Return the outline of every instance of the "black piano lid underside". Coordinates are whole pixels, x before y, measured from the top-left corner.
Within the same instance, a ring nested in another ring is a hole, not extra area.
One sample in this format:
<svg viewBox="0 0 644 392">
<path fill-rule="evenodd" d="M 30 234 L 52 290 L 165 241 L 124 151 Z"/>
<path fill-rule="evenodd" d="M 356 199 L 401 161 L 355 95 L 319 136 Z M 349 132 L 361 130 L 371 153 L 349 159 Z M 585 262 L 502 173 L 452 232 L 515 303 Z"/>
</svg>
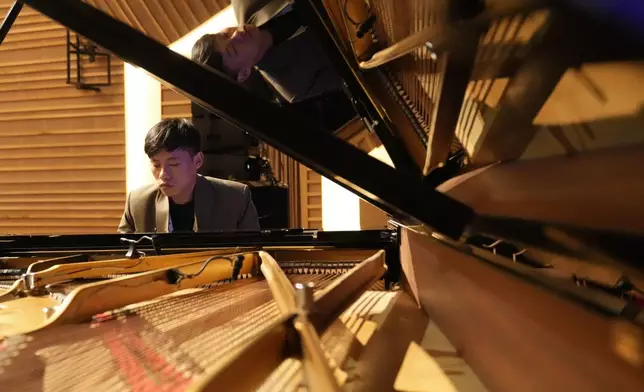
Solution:
<svg viewBox="0 0 644 392">
<path fill-rule="evenodd" d="M 92 41 L 131 64 L 142 68 L 165 84 L 217 115 L 243 129 L 321 174 L 350 190 L 399 219 L 421 222 L 436 232 L 456 239 L 469 232 L 475 231 L 517 240 L 525 244 L 548 248 L 556 245 L 549 242 L 547 236 L 525 234 L 543 231 L 550 224 L 543 222 L 528 222 L 497 217 L 477 216 L 470 207 L 435 190 L 423 182 L 422 178 L 407 171 L 394 169 L 341 140 L 325 132 L 321 128 L 287 107 L 281 107 L 262 100 L 221 73 L 193 62 L 126 24 L 79 0 L 23 0 L 24 3 Z M 319 9 L 319 0 L 297 0 L 308 2 L 312 10 Z M 612 246 L 601 246 L 605 249 L 615 247 L 621 237 L 610 235 Z M 629 237 L 628 240 L 642 243 L 642 239 Z M 583 13 L 590 18 L 597 18 L 595 13 Z M 603 234 L 590 231 L 594 238 Z M 552 3 L 570 5 L 572 1 Z M 628 0 L 622 0 L 616 3 L 627 5 Z M 620 24 L 608 21 L 611 26 Z"/>
</svg>

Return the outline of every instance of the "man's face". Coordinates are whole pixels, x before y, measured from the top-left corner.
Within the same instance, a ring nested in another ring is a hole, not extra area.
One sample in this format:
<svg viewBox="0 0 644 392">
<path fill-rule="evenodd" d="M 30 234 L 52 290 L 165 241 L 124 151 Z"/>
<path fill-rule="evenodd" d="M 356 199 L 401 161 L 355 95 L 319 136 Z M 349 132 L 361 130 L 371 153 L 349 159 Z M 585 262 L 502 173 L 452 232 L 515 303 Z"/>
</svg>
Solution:
<svg viewBox="0 0 644 392">
<path fill-rule="evenodd" d="M 251 25 L 247 25 L 241 28 L 232 27 L 224 30 L 216 35 L 216 41 L 218 50 L 222 55 L 224 68 L 232 75 L 242 82 L 247 78 L 247 74 L 261 59 L 264 54 L 265 49 L 263 43 L 261 33 L 257 27 Z"/>
<path fill-rule="evenodd" d="M 168 197 L 173 197 L 190 191 L 196 180 L 198 169 L 203 165 L 203 154 L 200 152 L 193 156 L 187 150 L 181 149 L 177 149 L 171 152 L 163 150 L 150 158 L 153 174 L 162 192 Z"/>
</svg>

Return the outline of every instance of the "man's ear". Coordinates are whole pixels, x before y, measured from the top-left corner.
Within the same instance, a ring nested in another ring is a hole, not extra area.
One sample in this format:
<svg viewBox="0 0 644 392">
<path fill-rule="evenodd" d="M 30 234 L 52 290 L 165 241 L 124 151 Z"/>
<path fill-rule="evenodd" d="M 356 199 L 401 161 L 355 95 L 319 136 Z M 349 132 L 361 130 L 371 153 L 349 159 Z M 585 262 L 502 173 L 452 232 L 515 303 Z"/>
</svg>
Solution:
<svg viewBox="0 0 644 392">
<path fill-rule="evenodd" d="M 247 80 L 251 73 L 251 68 L 245 68 L 241 70 L 240 70 L 237 77 L 237 81 L 241 83 L 242 83 L 246 80 Z"/>
<path fill-rule="evenodd" d="M 197 169 L 198 170 L 203 166 L 204 160 L 204 156 L 202 152 L 198 152 L 193 158 L 193 162 L 194 162 Z"/>
</svg>

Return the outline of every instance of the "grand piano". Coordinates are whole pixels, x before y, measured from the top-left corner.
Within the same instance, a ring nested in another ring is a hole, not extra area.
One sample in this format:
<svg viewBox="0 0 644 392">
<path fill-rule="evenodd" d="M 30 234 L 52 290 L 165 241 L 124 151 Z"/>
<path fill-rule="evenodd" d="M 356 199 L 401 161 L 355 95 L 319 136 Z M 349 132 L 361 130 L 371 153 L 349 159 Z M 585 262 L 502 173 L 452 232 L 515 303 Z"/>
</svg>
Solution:
<svg viewBox="0 0 644 392">
<path fill-rule="evenodd" d="M 356 112 L 355 120 L 331 134 L 293 109 L 265 101 L 214 70 L 195 63 L 135 29 L 80 0 L 20 0 L 2 23 L 3 38 L 24 3 L 143 70 L 194 102 L 351 191 L 391 216 L 388 229 L 338 232 L 303 229 L 269 230 L 247 233 L 52 235 L 11 235 L 0 238 L 3 275 L 0 280 L 0 384 L 4 390 L 158 390 L 571 391 L 644 390 L 644 271 L 639 253 L 644 244 L 642 94 L 644 83 L 644 15 L 637 1 L 474 1 L 295 0 L 342 76 Z M 375 159 L 355 141 L 367 138 L 386 149 L 390 163 Z"/>
</svg>

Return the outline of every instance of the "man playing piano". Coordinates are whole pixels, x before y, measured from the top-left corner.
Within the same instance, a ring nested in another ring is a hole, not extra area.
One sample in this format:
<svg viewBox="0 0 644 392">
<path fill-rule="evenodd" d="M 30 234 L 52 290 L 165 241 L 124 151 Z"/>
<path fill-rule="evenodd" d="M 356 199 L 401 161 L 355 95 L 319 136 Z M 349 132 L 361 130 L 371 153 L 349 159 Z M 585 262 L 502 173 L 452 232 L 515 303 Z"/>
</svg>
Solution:
<svg viewBox="0 0 644 392">
<path fill-rule="evenodd" d="M 356 116 L 355 110 L 343 90 L 343 82 L 312 31 L 308 29 L 297 9 L 297 4 L 289 0 L 231 0 L 239 26 L 228 28 L 216 34 L 207 34 L 201 37 L 192 48 L 192 59 L 210 66 L 245 84 L 258 94 L 270 98 L 274 95 L 278 102 L 295 106 L 330 130 L 335 130 Z"/>
<path fill-rule="evenodd" d="M 150 160 L 155 183 L 143 186 L 129 193 L 127 197 L 125 208 L 118 230 L 122 233 L 130 233 L 212 231 L 232 231 L 237 230 L 252 231 L 260 229 L 256 210 L 252 201 L 249 187 L 240 183 L 203 176 L 197 173 L 203 162 L 203 154 L 201 150 L 201 138 L 199 132 L 187 119 L 167 119 L 160 122 L 150 129 L 145 138 L 144 149 Z"/>
</svg>

